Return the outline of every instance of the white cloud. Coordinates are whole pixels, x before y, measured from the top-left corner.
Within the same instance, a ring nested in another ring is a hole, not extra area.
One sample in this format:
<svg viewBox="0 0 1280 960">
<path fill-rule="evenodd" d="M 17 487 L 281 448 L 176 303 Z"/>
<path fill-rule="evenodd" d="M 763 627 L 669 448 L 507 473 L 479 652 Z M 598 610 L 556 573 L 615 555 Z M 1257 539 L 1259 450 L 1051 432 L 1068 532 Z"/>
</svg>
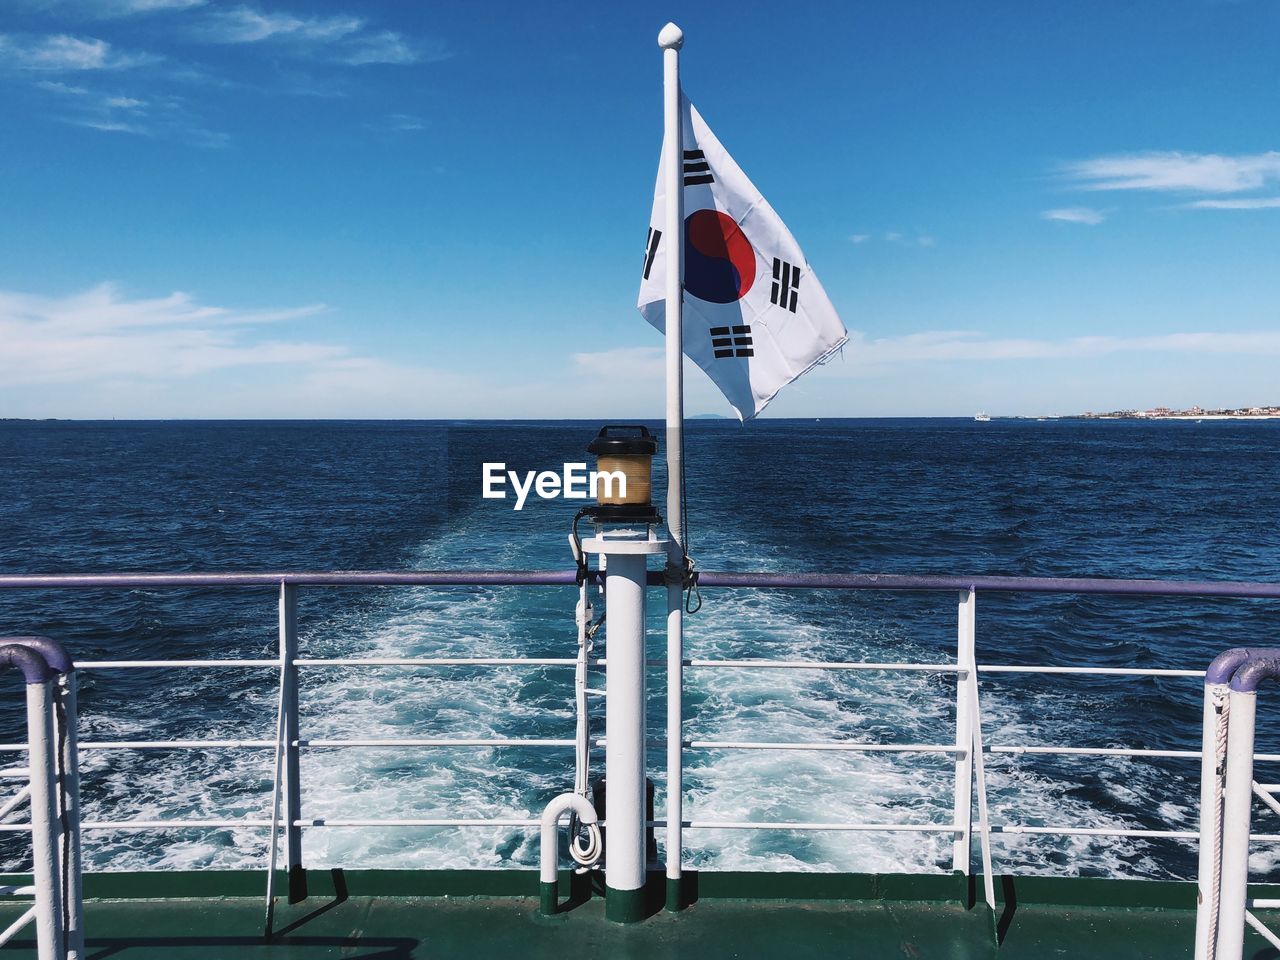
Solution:
<svg viewBox="0 0 1280 960">
<path fill-rule="evenodd" d="M 113 285 L 104 284 L 61 299 L 0 290 L 0 340 L 5 346 L 0 355 L 0 380 L 9 385 L 56 382 L 96 381 L 114 377 L 169 379 L 230 367 L 269 364 L 305 364 L 349 358 L 345 347 L 331 344 L 265 339 L 258 328 L 277 322 L 300 319 L 323 311 L 322 305 L 271 311 L 240 311 L 198 304 L 190 295 L 181 292 L 154 299 L 125 299 Z"/>
<path fill-rule="evenodd" d="M 342 38 L 363 29 L 364 21 L 357 17 L 345 16 L 315 17 L 298 17 L 286 14 L 261 12 L 248 6 L 240 6 L 219 11 L 206 28 L 205 37 L 212 41 L 228 43 L 253 43 L 265 40 L 289 38 L 327 42 Z"/>
<path fill-rule="evenodd" d="M 209 0 L 43 0 L 39 5 L 44 7 L 65 10 L 88 17 L 105 19 L 173 10 L 183 10 L 202 6 Z"/>
<path fill-rule="evenodd" d="M 1041 214 L 1041 218 L 1047 220 L 1096 225 L 1104 221 L 1105 216 L 1102 212 L 1092 208 L 1084 207 L 1046 209 Z"/>
<path fill-rule="evenodd" d="M 1056 339 L 993 337 L 982 332 L 941 330 L 877 338 L 853 330 L 842 354 L 844 362 L 825 366 L 831 376 L 856 378 L 876 369 L 935 363 L 1088 359 L 1117 354 L 1207 354 L 1257 356 L 1280 356 L 1280 331 L 1171 333 L 1151 336 L 1087 336 Z M 664 376 L 664 353 L 662 347 L 634 347 L 573 355 L 574 375 L 596 382 L 627 386 L 640 383 L 659 384 Z M 686 381 L 691 384 L 700 382 L 701 378 L 691 374 L 686 362 Z"/>
<path fill-rule="evenodd" d="M 41 82 L 36 86 L 68 98 L 64 103 L 66 112 L 56 118 L 62 122 L 75 126 L 111 133 L 120 133 L 186 143 L 191 145 L 214 148 L 226 146 L 230 139 L 227 134 L 205 128 L 190 112 L 181 97 L 157 95 L 146 100 L 124 95 L 103 95 L 86 89 L 55 82 Z"/>
<path fill-rule="evenodd" d="M 393 113 L 387 117 L 385 123 L 381 125 L 382 129 L 393 131 L 406 132 L 421 131 L 426 129 L 427 125 L 422 118 L 412 115 L 400 113 Z"/>
<path fill-rule="evenodd" d="M 407 64 L 425 60 L 431 62 L 448 59 L 448 55 L 442 43 L 433 43 L 425 53 L 420 51 L 396 31 L 380 31 L 355 39 L 341 57 L 344 62 L 351 65 L 380 64 Z"/>
<path fill-rule="evenodd" d="M 85 87 L 66 84 L 58 81 L 37 81 L 34 86 L 50 92 L 74 96 L 83 96 L 87 95 L 91 92 Z"/>
<path fill-rule="evenodd" d="M 913 235 L 898 230 L 886 232 L 883 236 L 883 240 L 891 244 L 929 248 L 936 246 L 937 240 L 935 236 L 921 232 L 917 229 Z M 875 235 L 870 233 L 849 234 L 849 241 L 855 245 L 862 245 L 875 240 Z"/>
<path fill-rule="evenodd" d="M 204 5 L 208 0 L 96 0 L 98 6 L 124 14 L 146 13 L 164 10 L 173 10 L 188 9 Z"/>
<path fill-rule="evenodd" d="M 80 126 L 105 132 L 117 132 L 128 133 L 143 136 L 149 136 L 150 132 L 146 127 L 138 124 L 115 120 L 86 118 L 68 118 L 67 122 L 75 126 Z"/>
<path fill-rule="evenodd" d="M 1237 155 L 1201 154 L 1174 152 L 1152 152 L 1101 156 L 1066 164 L 1061 171 L 1062 175 L 1081 190 L 1131 190 L 1230 193 L 1260 188 L 1280 181 L 1280 150 L 1265 153 Z"/>
<path fill-rule="evenodd" d="M 76 294 L 57 298 L 0 290 L 0 400 L 7 415 L 41 417 L 404 417 L 505 416 L 513 409 L 529 409 L 530 395 L 557 396 L 553 387 L 417 365 L 407 360 L 360 355 L 342 343 L 286 334 L 293 326 L 328 309 L 320 304 L 272 310 L 243 310 L 205 304 L 182 292 L 156 298 L 128 298 L 110 283 Z"/>
<path fill-rule="evenodd" d="M 1228 332 L 1189 332 L 1140 337 L 1092 336 L 1057 339 L 999 338 L 973 331 L 928 331 L 899 337 L 869 338 L 864 333 L 852 332 L 844 354 L 855 366 L 940 361 L 989 361 L 1088 358 L 1120 353 L 1207 353 L 1257 355 L 1280 355 L 1280 331 L 1238 333 Z"/>
<path fill-rule="evenodd" d="M 95 38 L 80 38 L 65 34 L 47 35 L 37 37 L 0 34 L 0 66 L 26 71 L 53 72 L 119 70 L 156 62 L 161 58 L 149 54 L 116 52 L 108 41 Z"/>
<path fill-rule="evenodd" d="M 937 241 L 934 236 L 920 232 L 917 227 L 917 232 L 913 235 L 909 235 L 901 231 L 888 231 L 884 236 L 885 241 L 894 244 L 930 248 L 936 246 Z"/>
<path fill-rule="evenodd" d="M 663 378 L 665 371 L 665 352 L 663 347 L 627 347 L 591 353 L 575 353 L 571 358 L 575 375 L 604 380 L 650 380 Z"/>
<path fill-rule="evenodd" d="M 212 12 L 195 27 L 197 37 L 206 42 L 230 44 L 252 44 L 268 42 L 290 48 L 299 53 L 324 57 L 352 65 L 381 64 L 406 64 L 426 60 L 433 61 L 447 58 L 448 54 L 441 43 L 428 44 L 423 50 L 397 31 L 372 29 L 363 17 L 342 14 L 322 16 L 297 15 L 280 12 L 266 12 L 245 4 Z"/>
<path fill-rule="evenodd" d="M 628 418 L 663 417 L 663 384 L 665 380 L 665 350 L 662 346 L 618 348 L 596 352 L 572 354 L 568 378 L 582 385 L 594 397 L 600 416 Z M 686 357 L 683 365 L 686 409 L 691 416 L 699 412 L 724 412 L 728 410 L 722 395 L 705 373 Z M 554 381 L 539 385 L 542 397 L 554 396 L 558 389 Z M 573 416 L 572 408 L 557 406 L 551 416 Z M 527 409 L 529 402 L 527 398 L 518 400 L 516 409 Z M 529 395 L 536 393 L 521 383 L 519 388 Z"/>
<path fill-rule="evenodd" d="M 1244 210 L 1280 208 L 1280 197 L 1262 197 L 1258 198 L 1245 198 L 1195 201 L 1187 205 L 1192 208 L 1205 209 L 1221 209 Z"/>
</svg>

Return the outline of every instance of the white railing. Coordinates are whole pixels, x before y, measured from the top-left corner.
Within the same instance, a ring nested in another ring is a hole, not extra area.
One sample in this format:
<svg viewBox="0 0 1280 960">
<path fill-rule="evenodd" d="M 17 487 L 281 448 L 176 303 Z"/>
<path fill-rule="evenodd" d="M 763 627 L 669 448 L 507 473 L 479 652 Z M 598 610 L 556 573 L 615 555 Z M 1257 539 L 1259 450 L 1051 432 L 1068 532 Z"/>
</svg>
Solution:
<svg viewBox="0 0 1280 960">
<path fill-rule="evenodd" d="M 750 750 L 927 753 L 953 756 L 953 818 L 943 823 L 725 821 L 681 818 L 684 829 L 952 833 L 952 869 L 971 875 L 975 799 L 986 899 L 994 905 L 990 843 L 992 834 L 1196 840 L 1195 830 L 989 823 L 983 761 L 994 754 L 1198 759 L 1201 751 L 1138 747 L 983 744 L 978 677 L 1020 674 L 1203 679 L 1205 671 L 1191 669 L 1041 666 L 978 664 L 975 657 L 977 587 L 994 591 L 1280 598 L 1280 584 L 990 578 L 724 574 L 703 574 L 700 585 L 729 587 L 920 590 L 958 590 L 956 660 L 948 663 L 835 662 L 757 659 L 682 659 L 682 667 L 693 669 L 925 672 L 955 675 L 955 741 L 948 743 L 874 743 L 847 741 L 750 741 L 685 738 L 669 717 L 668 742 L 679 742 L 678 758 L 686 750 Z M 304 737 L 299 727 L 298 694 L 300 671 L 324 668 L 575 667 L 575 658 L 476 657 L 314 658 L 298 656 L 297 591 L 301 586 L 361 585 L 444 586 L 489 585 L 566 586 L 574 583 L 573 571 L 501 573 L 500 571 L 282 574 L 0 575 L 0 588 L 275 586 L 278 591 L 278 657 L 273 659 L 119 660 L 77 661 L 79 671 L 270 669 L 278 672 L 277 736 L 273 739 L 204 739 L 83 741 L 81 751 L 276 750 L 277 759 L 270 818 L 160 819 L 112 819 L 83 821 L 84 831 L 268 830 L 273 865 L 278 831 L 284 838 L 284 866 L 292 876 L 302 869 L 302 831 L 315 828 L 431 827 L 539 829 L 539 818 L 303 818 L 299 755 L 304 750 L 359 748 L 436 749 L 467 747 L 574 748 L 575 738 L 441 738 L 353 739 Z M 30 830 L 27 824 L 0 823 L 0 833 Z M 0 753 L 25 751 L 26 744 L 4 743 Z M 1261 834 L 1251 840 L 1280 843 L 1280 834 Z M 1258 761 L 1280 761 L 1280 755 L 1258 754 Z M 654 669 L 670 666 L 666 660 L 648 662 Z M 665 829 L 666 820 L 654 819 L 649 825 Z M 650 574 L 652 586 L 661 583 L 660 574 Z M 592 663 L 607 668 L 607 657 Z"/>
</svg>

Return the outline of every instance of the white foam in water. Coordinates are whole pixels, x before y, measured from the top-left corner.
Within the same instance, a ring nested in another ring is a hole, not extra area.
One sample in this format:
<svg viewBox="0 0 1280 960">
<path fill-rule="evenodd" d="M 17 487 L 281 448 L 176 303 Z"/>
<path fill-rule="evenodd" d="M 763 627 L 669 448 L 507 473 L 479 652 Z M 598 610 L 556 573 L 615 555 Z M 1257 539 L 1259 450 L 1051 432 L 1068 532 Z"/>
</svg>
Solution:
<svg viewBox="0 0 1280 960">
<path fill-rule="evenodd" d="M 687 669 L 686 735 L 697 739 L 802 741 L 851 740 L 944 743 L 954 740 L 954 679 L 921 673 L 692 669 Z M 953 767 L 951 754 L 692 750 L 688 752 L 686 819 L 949 824 L 952 816 Z M 302 688 L 303 734 L 307 738 L 490 737 L 572 737 L 572 670 L 509 668 L 427 670 L 337 668 L 305 671 Z M 365 749 L 303 751 L 304 818 L 361 819 L 449 817 L 536 819 L 543 801 L 572 785 L 572 750 Z M 312 656 L 528 656 L 531 645 L 567 658 L 575 653 L 570 591 L 382 590 L 375 606 L 302 631 Z M 948 655 L 880 624 L 873 596 L 865 601 L 866 614 L 810 623 L 786 592 L 718 590 L 688 622 L 688 655 L 697 658 L 781 657 L 795 659 L 944 662 Z M 118 753 L 87 755 L 88 776 L 107 777 L 111 802 L 90 817 L 268 817 L 271 751 L 165 754 L 163 764 Z M 950 870 L 951 834 L 688 830 L 686 863 L 712 869 L 938 872 Z M 303 832 L 308 866 L 486 868 L 536 863 L 536 831 L 515 829 L 319 828 Z M 167 835 L 88 834 L 89 857 L 98 868 L 258 868 L 265 862 L 265 832 L 242 830 Z M 993 822 L 1093 827 L 1137 825 L 1064 788 L 1024 758 L 992 758 L 988 767 Z M 1168 875 L 1140 839 L 996 838 L 997 869 L 1016 866 L 1021 872 Z M 1090 743 L 1065 699 L 1046 694 L 1016 702 L 983 679 L 984 730 L 989 743 Z M 1157 794 L 1154 774 L 1128 761 L 1088 764 L 1093 783 L 1127 806 Z M 1165 819 L 1195 822 L 1189 805 L 1166 801 Z M 93 736 L 127 737 L 133 732 L 97 719 Z M 556 691 L 553 708 L 528 696 L 531 683 Z M 264 688 L 259 703 L 264 717 L 274 715 L 274 692 Z M 655 702 L 649 716 L 655 735 L 663 713 Z M 659 772 L 665 763 L 661 750 L 651 752 L 651 766 Z M 658 774 L 658 817 L 663 816 L 662 778 Z M 654 696 L 663 695 L 660 670 L 654 674 Z M 595 750 L 595 776 L 602 775 L 602 751 Z M 429 567 L 436 551 L 425 551 L 418 564 Z M 457 546 L 446 542 L 436 549 L 445 557 Z"/>
</svg>

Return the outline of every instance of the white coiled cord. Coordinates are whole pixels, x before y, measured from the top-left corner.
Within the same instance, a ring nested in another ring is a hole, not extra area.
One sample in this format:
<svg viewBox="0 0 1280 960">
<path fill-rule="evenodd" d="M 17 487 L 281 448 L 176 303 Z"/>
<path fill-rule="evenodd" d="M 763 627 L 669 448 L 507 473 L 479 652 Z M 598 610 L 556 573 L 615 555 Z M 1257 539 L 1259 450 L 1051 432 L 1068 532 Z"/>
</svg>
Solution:
<svg viewBox="0 0 1280 960">
<path fill-rule="evenodd" d="M 577 719 L 575 749 L 575 793 L 589 799 L 590 739 L 590 722 L 587 700 L 587 673 L 594 637 L 604 620 L 592 622 L 593 612 L 588 595 L 588 586 L 585 579 L 579 586 L 579 599 L 575 611 L 578 639 L 578 653 L 575 671 L 575 694 Z M 591 867 L 599 862 L 603 849 L 602 835 L 598 823 L 583 825 L 576 816 L 571 816 L 569 828 L 570 838 L 570 854 L 576 863 L 585 868 Z"/>
</svg>

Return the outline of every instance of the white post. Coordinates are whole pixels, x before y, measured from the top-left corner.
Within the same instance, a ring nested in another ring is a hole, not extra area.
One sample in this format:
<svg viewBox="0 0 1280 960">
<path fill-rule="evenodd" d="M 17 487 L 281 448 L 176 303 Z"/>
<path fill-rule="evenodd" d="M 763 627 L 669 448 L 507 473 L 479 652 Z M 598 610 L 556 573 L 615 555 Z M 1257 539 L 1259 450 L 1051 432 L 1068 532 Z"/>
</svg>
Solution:
<svg viewBox="0 0 1280 960">
<path fill-rule="evenodd" d="M 666 856 L 666 910 L 677 911 L 681 908 L 682 840 L 683 807 L 682 803 L 683 781 L 682 771 L 683 737 L 682 715 L 683 663 L 682 622 L 683 610 L 683 587 L 680 581 L 667 583 L 667 716 L 666 721 L 667 759 L 665 852 Z"/>
<path fill-rule="evenodd" d="M 969 877 L 971 870 L 973 743 L 973 706 L 969 676 L 957 674 L 956 687 L 956 710 L 954 796 L 953 822 L 958 826 L 954 836 L 952 870 Z M 956 663 L 960 670 L 968 672 L 976 669 L 975 647 L 976 595 L 972 589 L 959 591 Z"/>
<path fill-rule="evenodd" d="M 666 377 L 666 454 L 668 473 L 667 523 L 671 538 L 668 566 L 667 607 L 667 697 L 666 876 L 667 880 L 666 909 L 679 910 L 682 866 L 682 788 L 683 582 L 686 544 L 683 511 L 683 363 L 682 338 L 683 204 L 681 92 L 679 78 L 679 52 L 683 43 L 683 32 L 673 23 L 668 23 L 658 35 L 664 63 L 664 204 L 666 239 L 665 339 Z"/>
<path fill-rule="evenodd" d="M 297 619 L 296 586 L 281 582 L 279 596 L 279 650 L 281 661 L 281 712 L 283 719 L 283 787 L 285 831 L 285 863 L 288 876 L 288 900 L 292 903 L 306 898 L 306 885 L 302 857 L 301 829 L 297 824 L 301 817 L 300 774 L 298 678 L 295 662 L 297 657 Z"/>
<path fill-rule="evenodd" d="M 35 917 L 38 957 L 42 960 L 62 960 L 64 953 L 62 903 L 57 823 L 56 752 L 52 707 L 52 681 L 26 684 L 29 764 L 31 791 L 33 882 L 35 889 Z"/>
<path fill-rule="evenodd" d="M 80 798 L 77 723 L 77 675 L 73 670 L 62 675 L 58 692 L 62 702 L 62 715 L 66 728 L 62 733 L 62 766 L 66 778 L 61 787 L 65 811 L 66 829 L 61 838 L 69 877 L 66 881 L 70 925 L 67 947 L 67 960 L 80 960 L 84 955 L 83 898 L 83 873 L 80 828 Z"/>
<path fill-rule="evenodd" d="M 1218 926 L 1219 882 L 1218 869 L 1221 863 L 1222 821 L 1221 765 L 1225 763 L 1225 750 L 1219 750 L 1220 725 L 1227 722 L 1226 702 L 1229 695 L 1229 685 L 1225 683 L 1205 684 L 1202 724 L 1202 746 L 1197 915 L 1194 960 L 1208 960 L 1212 956 L 1210 945 L 1215 944 Z"/>
<path fill-rule="evenodd" d="M 1219 917 L 1216 960 L 1242 960 L 1248 873 L 1249 837 L 1252 800 L 1252 775 L 1256 705 L 1256 692 L 1233 690 L 1230 695 L 1225 798 L 1223 808 L 1223 830 Z"/>
<path fill-rule="evenodd" d="M 606 917 L 624 923 L 642 918 L 646 862 L 645 693 L 644 603 L 646 568 L 644 555 L 608 553 L 606 571 L 607 629 L 606 720 Z"/>
<path fill-rule="evenodd" d="M 620 922 L 641 920 L 646 914 L 644 890 L 647 864 L 645 693 L 645 598 L 648 556 L 667 554 L 668 542 L 631 536 L 632 531 L 620 531 L 613 537 L 607 531 L 582 542 L 583 551 L 601 554 L 605 571 L 606 627 L 606 765 L 605 856 L 606 918 Z"/>
</svg>

